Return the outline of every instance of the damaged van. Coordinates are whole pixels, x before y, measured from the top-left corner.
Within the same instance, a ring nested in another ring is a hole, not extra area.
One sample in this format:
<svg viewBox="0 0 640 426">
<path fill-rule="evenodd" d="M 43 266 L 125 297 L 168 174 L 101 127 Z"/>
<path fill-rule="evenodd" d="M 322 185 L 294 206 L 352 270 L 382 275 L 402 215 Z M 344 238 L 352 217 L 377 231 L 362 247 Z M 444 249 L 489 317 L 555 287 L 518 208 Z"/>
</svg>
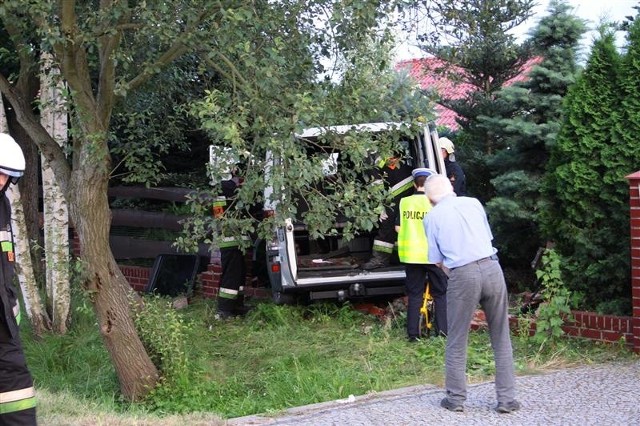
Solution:
<svg viewBox="0 0 640 426">
<path fill-rule="evenodd" d="M 375 228 L 369 231 L 359 230 L 345 239 L 339 231 L 349 225 L 349 216 L 336 217 L 331 235 L 318 235 L 309 231 L 308 227 L 297 217 L 287 217 L 277 222 L 272 235 L 266 242 L 266 253 L 267 271 L 275 303 L 292 303 L 302 298 L 306 300 L 331 299 L 345 300 L 357 298 L 403 294 L 405 274 L 403 265 L 399 263 L 396 255 L 390 266 L 366 271 L 362 266 L 372 256 L 372 247 L 376 232 Z M 324 169 L 328 178 L 347 171 L 349 164 L 343 161 L 341 154 L 335 147 L 341 145 L 333 143 L 330 151 L 326 150 L 325 136 L 328 132 L 334 137 L 347 137 L 354 134 L 375 139 L 394 134 L 403 150 L 403 159 L 411 168 L 426 167 L 444 175 L 445 169 L 437 132 L 434 124 L 425 124 L 408 136 L 406 132 L 398 132 L 398 127 L 405 126 L 401 123 L 366 123 L 355 125 L 346 125 L 321 128 L 309 128 L 295 135 L 295 139 L 314 149 L 325 153 Z M 265 192 L 265 215 L 269 216 L 278 206 L 278 199 L 274 195 L 274 188 L 266 187 Z M 268 159 L 272 164 L 281 160 L 268 154 Z M 304 211 L 304 206 L 298 206 L 296 212 Z M 267 167 L 265 173 L 269 174 L 271 168 Z M 315 152 L 309 152 L 308 156 L 314 156 Z"/>
</svg>

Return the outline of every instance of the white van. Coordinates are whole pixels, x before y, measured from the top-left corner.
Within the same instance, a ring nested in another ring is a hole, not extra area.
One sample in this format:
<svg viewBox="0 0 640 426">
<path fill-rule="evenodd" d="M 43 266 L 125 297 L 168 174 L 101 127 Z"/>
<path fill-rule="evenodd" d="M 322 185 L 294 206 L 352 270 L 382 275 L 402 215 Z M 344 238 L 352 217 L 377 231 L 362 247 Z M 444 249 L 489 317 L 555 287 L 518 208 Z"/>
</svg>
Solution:
<svg viewBox="0 0 640 426">
<path fill-rule="evenodd" d="M 353 298 L 404 294 L 404 267 L 397 260 L 389 267 L 366 271 L 360 266 L 370 258 L 376 230 L 357 232 L 355 238 L 348 241 L 339 234 L 348 218 L 342 218 L 335 223 L 336 234 L 314 238 L 303 223 L 292 217 L 283 220 L 274 230 L 272 239 L 266 241 L 267 270 L 275 303 L 290 303 L 302 298 L 310 300 L 325 299 L 347 300 Z M 435 125 L 429 124 L 419 129 L 412 138 L 404 137 L 400 142 L 406 153 L 404 160 L 413 168 L 428 167 L 444 175 L 445 169 Z M 328 132 L 337 135 L 348 135 L 355 132 L 377 138 L 386 133 L 397 132 L 402 123 L 368 123 L 322 128 L 310 128 L 295 136 L 298 140 L 312 141 L 311 147 L 317 139 L 318 146 L 322 145 L 321 136 Z M 324 169 L 327 175 L 341 172 L 340 152 L 333 150 L 326 160 Z M 266 187 L 265 193 L 267 216 L 269 211 L 277 208 L 277 201 L 273 200 L 273 188 Z"/>
</svg>

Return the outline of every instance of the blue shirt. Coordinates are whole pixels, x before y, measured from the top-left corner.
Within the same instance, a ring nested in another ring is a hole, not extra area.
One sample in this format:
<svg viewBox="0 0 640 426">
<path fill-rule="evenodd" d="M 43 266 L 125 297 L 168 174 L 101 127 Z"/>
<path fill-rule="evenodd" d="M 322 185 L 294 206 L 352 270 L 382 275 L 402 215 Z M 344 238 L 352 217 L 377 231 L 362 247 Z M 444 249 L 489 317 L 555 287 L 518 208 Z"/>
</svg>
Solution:
<svg viewBox="0 0 640 426">
<path fill-rule="evenodd" d="M 477 199 L 468 197 L 458 197 L 453 194 L 444 198 L 424 217 L 423 224 L 428 240 L 428 255 L 430 262 L 437 263 L 441 262 L 450 269 L 463 266 L 469 263 L 495 254 L 497 251 L 492 245 L 493 236 L 483 207 Z"/>
</svg>

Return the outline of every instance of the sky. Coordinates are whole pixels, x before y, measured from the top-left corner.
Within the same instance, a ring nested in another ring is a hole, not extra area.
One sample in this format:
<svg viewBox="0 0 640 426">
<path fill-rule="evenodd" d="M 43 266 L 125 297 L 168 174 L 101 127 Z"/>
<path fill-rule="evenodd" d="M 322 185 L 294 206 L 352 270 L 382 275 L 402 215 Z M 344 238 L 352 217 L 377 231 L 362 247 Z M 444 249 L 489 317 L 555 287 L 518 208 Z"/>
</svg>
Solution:
<svg viewBox="0 0 640 426">
<path fill-rule="evenodd" d="M 586 20 L 589 31 L 583 38 L 582 43 L 586 55 L 590 51 L 590 47 L 596 34 L 595 29 L 600 21 L 604 19 L 607 21 L 623 21 L 627 15 L 636 16 L 637 12 L 632 6 L 640 6 L 640 0 L 568 0 L 567 2 L 573 9 L 573 13 L 577 16 Z M 549 0 L 538 0 L 538 5 L 533 9 L 534 14 L 525 23 L 518 27 L 514 33 L 519 39 L 526 37 L 527 32 L 534 27 L 540 18 L 546 15 Z M 418 47 L 412 46 L 410 42 L 405 41 L 399 45 L 396 51 L 396 61 L 406 60 L 424 56 Z M 624 37 L 621 33 L 617 43 L 619 47 L 624 43 Z"/>
</svg>

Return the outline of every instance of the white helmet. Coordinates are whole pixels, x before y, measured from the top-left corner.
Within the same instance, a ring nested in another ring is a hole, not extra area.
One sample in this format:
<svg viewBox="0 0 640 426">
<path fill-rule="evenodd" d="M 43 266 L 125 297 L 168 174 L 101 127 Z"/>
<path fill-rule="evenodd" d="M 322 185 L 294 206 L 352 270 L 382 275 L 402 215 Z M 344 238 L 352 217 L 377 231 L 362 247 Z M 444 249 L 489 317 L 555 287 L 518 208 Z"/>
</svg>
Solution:
<svg viewBox="0 0 640 426">
<path fill-rule="evenodd" d="M 0 172 L 11 177 L 11 182 L 15 184 L 21 176 L 23 176 L 25 169 L 25 158 L 21 148 L 10 135 L 4 133 L 0 133 Z"/>
<path fill-rule="evenodd" d="M 439 138 L 440 147 L 446 150 L 448 154 L 453 154 L 455 151 L 453 142 L 449 139 L 445 137 L 441 137 L 443 138 Z"/>
</svg>

